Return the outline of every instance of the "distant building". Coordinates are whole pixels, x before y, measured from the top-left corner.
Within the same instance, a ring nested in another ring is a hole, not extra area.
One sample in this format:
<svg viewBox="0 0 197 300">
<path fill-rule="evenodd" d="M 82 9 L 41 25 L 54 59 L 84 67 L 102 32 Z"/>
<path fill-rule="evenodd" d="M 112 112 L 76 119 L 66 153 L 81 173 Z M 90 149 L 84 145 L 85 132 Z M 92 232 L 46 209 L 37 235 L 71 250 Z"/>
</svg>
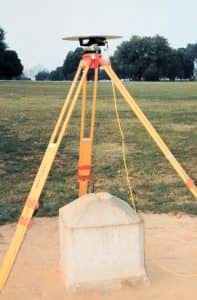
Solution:
<svg viewBox="0 0 197 300">
<path fill-rule="evenodd" d="M 194 79 L 197 80 L 197 57 L 194 61 Z"/>
</svg>

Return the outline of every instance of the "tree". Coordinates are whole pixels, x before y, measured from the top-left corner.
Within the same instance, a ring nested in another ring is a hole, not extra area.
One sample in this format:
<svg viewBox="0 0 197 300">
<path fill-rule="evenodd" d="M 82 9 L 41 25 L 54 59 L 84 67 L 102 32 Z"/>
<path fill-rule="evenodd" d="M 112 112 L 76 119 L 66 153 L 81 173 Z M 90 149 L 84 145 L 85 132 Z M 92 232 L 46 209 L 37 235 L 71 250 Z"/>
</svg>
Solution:
<svg viewBox="0 0 197 300">
<path fill-rule="evenodd" d="M 190 56 L 193 60 L 197 58 L 197 43 L 195 44 L 188 44 L 186 48 L 186 49 L 188 56 Z"/>
<path fill-rule="evenodd" d="M 49 80 L 56 81 L 61 81 L 65 79 L 63 72 L 63 67 L 57 67 L 55 70 L 51 71 L 50 75 L 49 73 Z"/>
<path fill-rule="evenodd" d="M 163 37 L 158 35 L 154 37 L 144 37 L 134 36 L 128 41 L 123 42 L 117 49 L 114 54 L 112 61 L 112 63 L 119 76 L 123 78 L 131 78 L 134 80 L 139 80 L 144 79 L 144 77 L 151 73 L 151 77 L 154 77 L 154 80 L 159 80 L 159 78 L 166 75 L 167 71 L 166 64 L 167 66 L 169 51 L 170 53 L 170 47 L 167 40 Z M 155 72 L 155 74 L 152 73 Z"/>
<path fill-rule="evenodd" d="M 110 80 L 109 77 L 103 69 L 100 69 L 99 72 L 99 80 Z"/>
<path fill-rule="evenodd" d="M 141 57 L 140 50 L 140 42 L 141 38 L 137 36 L 133 36 L 129 41 L 126 41 L 122 42 L 120 46 L 118 46 L 111 61 L 112 61 L 112 65 L 114 69 L 121 78 L 131 78 L 135 80 L 140 80 L 142 75 L 142 72 L 140 71 L 141 67 L 141 62 L 140 64 L 139 58 Z"/>
<path fill-rule="evenodd" d="M 23 66 L 16 52 L 12 50 L 9 50 L 8 51 L 7 46 L 4 41 L 5 39 L 5 34 L 2 28 L 0 28 L 0 79 L 9 79 L 15 78 L 21 75 L 23 70 Z"/>
<path fill-rule="evenodd" d="M 9 80 L 22 74 L 23 68 L 23 67 L 19 58 L 18 57 L 16 52 L 12 50 L 7 50 L 1 53 L 0 54 L 0 78 Z"/>
<path fill-rule="evenodd" d="M 39 72 L 38 72 L 36 76 L 35 77 L 36 80 L 39 81 L 44 81 L 49 79 L 49 72 L 44 70 Z"/>
<path fill-rule="evenodd" d="M 3 29 L 1 27 L 0 30 L 0 52 L 6 51 L 5 50 L 7 47 L 4 41 L 5 39 L 5 33 Z"/>
<path fill-rule="evenodd" d="M 84 52 L 82 48 L 79 47 L 74 50 L 76 51 L 72 51 L 68 52 L 68 53 L 65 60 L 63 64 L 63 73 L 65 77 L 66 80 L 73 80 L 74 76 L 80 61 Z"/>
<path fill-rule="evenodd" d="M 197 53 L 195 54 L 195 46 L 193 49 L 193 45 L 188 45 L 187 48 L 171 49 L 171 51 L 169 55 L 169 59 L 167 69 L 167 75 L 171 80 L 175 80 L 175 78 L 184 79 L 191 79 L 193 75 L 194 63 L 195 56 Z M 197 51 L 197 46 L 196 49 Z"/>
<path fill-rule="evenodd" d="M 170 49 L 172 50 L 170 51 L 167 66 L 167 72 L 166 76 L 171 80 L 173 81 L 177 78 L 176 77 L 182 78 L 183 76 L 183 72 L 182 59 L 178 50 L 174 49 Z"/>
<path fill-rule="evenodd" d="M 193 74 L 194 64 L 194 58 L 188 53 L 187 49 L 183 48 L 179 48 L 178 51 L 179 54 L 181 59 L 182 65 L 182 79 L 188 79 L 192 78 Z"/>
<path fill-rule="evenodd" d="M 156 65 L 154 64 L 150 64 L 146 69 L 143 74 L 143 79 L 147 81 L 157 81 L 159 78 L 159 71 Z"/>
<path fill-rule="evenodd" d="M 194 79 L 193 78 L 193 76 L 197 77 L 196 76 L 195 74 L 194 76 L 194 62 L 197 58 L 197 43 L 195 44 L 188 44 L 186 48 L 187 58 L 189 61 L 190 59 L 190 69 L 191 67 L 191 60 L 193 65 L 192 71 L 192 75 L 191 72 L 191 68 L 190 71 L 190 78 Z"/>
</svg>

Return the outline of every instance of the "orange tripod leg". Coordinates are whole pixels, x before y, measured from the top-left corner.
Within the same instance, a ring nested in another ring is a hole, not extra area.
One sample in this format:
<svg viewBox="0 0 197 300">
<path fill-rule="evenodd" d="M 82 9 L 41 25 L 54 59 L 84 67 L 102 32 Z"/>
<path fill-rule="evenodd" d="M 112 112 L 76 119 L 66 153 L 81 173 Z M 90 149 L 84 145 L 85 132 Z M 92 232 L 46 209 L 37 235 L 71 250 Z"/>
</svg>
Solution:
<svg viewBox="0 0 197 300">
<path fill-rule="evenodd" d="M 89 179 L 90 181 L 91 164 L 92 146 L 92 140 L 89 138 L 83 138 L 80 142 L 80 156 L 78 168 L 78 172 L 79 190 L 79 196 L 81 196 L 87 193 L 88 185 Z"/>
<path fill-rule="evenodd" d="M 96 102 L 98 83 L 98 68 L 95 69 L 94 81 L 93 94 L 92 113 L 91 118 L 90 133 L 89 137 L 84 137 L 85 125 L 86 101 L 87 85 L 87 81 L 84 81 L 83 90 L 82 106 L 81 123 L 80 144 L 80 152 L 78 170 L 79 192 L 79 197 L 87 193 L 88 187 L 88 183 L 90 179 L 91 167 L 92 148 L 94 132 L 95 115 L 96 111 Z"/>
</svg>

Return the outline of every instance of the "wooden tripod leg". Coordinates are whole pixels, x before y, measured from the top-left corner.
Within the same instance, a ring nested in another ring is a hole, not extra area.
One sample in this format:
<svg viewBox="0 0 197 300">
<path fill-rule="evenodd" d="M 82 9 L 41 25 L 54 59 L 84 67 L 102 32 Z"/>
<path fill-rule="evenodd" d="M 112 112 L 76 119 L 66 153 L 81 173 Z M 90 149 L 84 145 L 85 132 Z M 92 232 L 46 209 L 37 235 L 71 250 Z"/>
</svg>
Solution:
<svg viewBox="0 0 197 300">
<path fill-rule="evenodd" d="M 65 100 L 59 116 L 56 124 L 50 139 L 49 143 L 54 143 L 55 140 L 57 136 L 59 129 L 60 131 L 61 124 L 65 115 L 65 113 L 70 103 L 71 98 L 75 89 L 77 81 L 78 81 L 80 74 L 82 70 L 81 66 L 79 64 L 77 71 L 73 80 L 70 88 L 68 92 L 67 96 Z"/>
<path fill-rule="evenodd" d="M 116 87 L 120 92 L 130 107 L 136 115 L 137 116 L 139 120 L 148 132 L 164 155 L 170 163 L 184 183 L 194 196 L 197 200 L 197 188 L 192 180 L 186 173 L 180 164 L 176 159 L 167 146 L 161 138 L 150 122 L 146 117 L 139 107 L 135 101 L 129 93 L 124 86 L 111 67 L 105 63 L 106 62 L 101 61 L 101 64 L 105 71 L 114 83 Z"/>
<path fill-rule="evenodd" d="M 18 222 L 17 227 L 15 233 L 5 257 L 2 267 L 0 271 L 0 291 L 2 290 L 6 282 L 12 267 L 21 245 L 24 238 L 32 217 L 35 210 L 38 205 L 39 198 L 43 189 L 49 173 L 53 162 L 67 126 L 82 88 L 83 82 L 85 78 L 89 68 L 86 68 L 81 79 L 69 108 L 66 116 L 61 128 L 60 127 L 60 132 L 56 142 L 51 142 L 52 138 L 50 141 L 33 184 L 33 185 L 27 199 L 23 210 Z M 66 100 L 67 102 L 71 98 L 77 79 L 72 86 L 69 94 L 67 95 L 69 96 Z M 61 112 L 60 117 L 63 120 L 64 117 Z M 57 125 L 61 123 L 58 118 Z M 54 129 L 58 132 L 57 128 Z M 78 76 L 81 74 L 78 72 Z"/>
<path fill-rule="evenodd" d="M 79 192 L 79 197 L 87 193 L 88 187 L 88 183 L 90 178 L 91 166 L 92 148 L 94 132 L 95 117 L 96 109 L 96 103 L 98 84 L 98 68 L 95 69 L 94 78 L 93 96 L 92 109 L 91 118 L 90 133 L 89 137 L 85 137 L 85 123 L 86 103 L 87 85 L 87 81 L 84 81 L 83 91 L 82 104 L 81 122 L 80 141 L 80 150 L 79 161 L 78 170 Z"/>
</svg>

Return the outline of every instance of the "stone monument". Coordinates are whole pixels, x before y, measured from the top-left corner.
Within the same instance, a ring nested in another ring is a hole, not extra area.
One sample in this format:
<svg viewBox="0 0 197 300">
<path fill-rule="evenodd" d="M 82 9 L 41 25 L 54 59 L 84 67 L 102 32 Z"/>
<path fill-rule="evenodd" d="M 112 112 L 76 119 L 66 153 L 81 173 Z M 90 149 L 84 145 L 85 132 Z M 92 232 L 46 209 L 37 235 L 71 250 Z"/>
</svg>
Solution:
<svg viewBox="0 0 197 300">
<path fill-rule="evenodd" d="M 60 250 L 60 263 L 67 291 L 73 291 L 92 288 L 99 288 L 120 287 L 125 284 L 132 284 L 140 282 L 147 283 L 148 279 L 145 271 L 144 262 L 144 233 L 143 222 L 140 216 L 124 201 L 108 193 L 98 193 L 96 194 L 86 194 L 60 209 L 59 214 Z"/>
</svg>

